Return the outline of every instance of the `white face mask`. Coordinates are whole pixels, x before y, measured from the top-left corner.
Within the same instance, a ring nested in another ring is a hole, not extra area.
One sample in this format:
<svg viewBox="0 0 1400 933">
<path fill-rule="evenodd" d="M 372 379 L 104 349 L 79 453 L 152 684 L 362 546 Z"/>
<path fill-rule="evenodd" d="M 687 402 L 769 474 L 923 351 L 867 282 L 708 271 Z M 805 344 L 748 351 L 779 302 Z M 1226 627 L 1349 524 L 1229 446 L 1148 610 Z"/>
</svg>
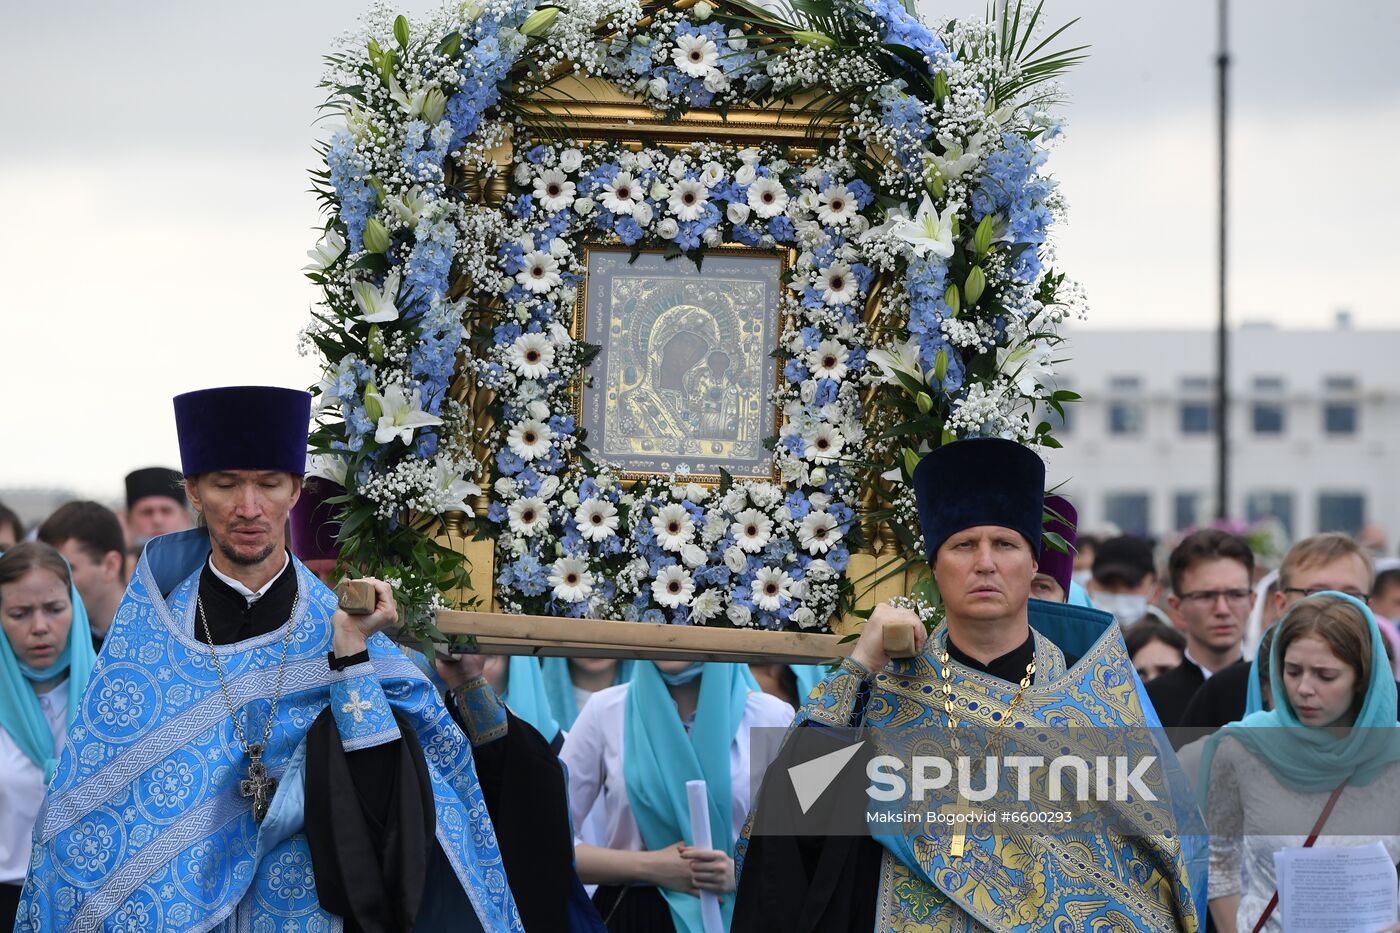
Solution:
<svg viewBox="0 0 1400 933">
<path fill-rule="evenodd" d="M 1072 581 L 1078 584 L 1082 587 L 1086 587 L 1092 578 L 1092 568 L 1087 568 L 1073 571 L 1071 577 Z"/>
<path fill-rule="evenodd" d="M 1091 595 L 1095 608 L 1112 613 L 1119 625 L 1126 628 L 1141 620 L 1147 613 L 1148 601 L 1146 596 L 1135 594 L 1117 594 L 1096 592 Z"/>
</svg>

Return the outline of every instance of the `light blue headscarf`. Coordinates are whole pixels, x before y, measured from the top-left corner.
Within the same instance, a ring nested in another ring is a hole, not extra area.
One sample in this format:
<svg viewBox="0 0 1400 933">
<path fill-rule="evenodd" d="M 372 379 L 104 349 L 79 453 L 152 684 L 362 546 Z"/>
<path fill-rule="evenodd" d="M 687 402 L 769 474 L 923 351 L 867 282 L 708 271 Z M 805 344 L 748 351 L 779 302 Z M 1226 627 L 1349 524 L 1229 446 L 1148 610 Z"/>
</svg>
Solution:
<svg viewBox="0 0 1400 933">
<path fill-rule="evenodd" d="M 70 581 L 70 598 L 72 606 L 72 622 L 64 649 L 53 665 L 45 669 L 36 669 L 18 660 L 6 635 L 0 629 L 0 725 L 30 760 L 43 771 L 46 784 L 52 777 L 57 764 L 54 739 L 33 684 L 50 681 L 67 673 L 69 680 L 68 686 L 67 721 L 70 726 L 77 714 L 82 696 L 96 661 L 87 612 L 75 586 Z"/>
<path fill-rule="evenodd" d="M 1271 646 L 1273 641 L 1269 633 L 1277 631 L 1277 625 L 1262 634 L 1250 672 L 1248 680 L 1245 711 L 1246 717 L 1253 713 L 1263 711 L 1264 707 L 1262 691 L 1261 664 L 1270 664 L 1270 658 L 1264 657 L 1262 650 L 1266 643 Z"/>
<path fill-rule="evenodd" d="M 1211 767 L 1220 739 L 1227 734 L 1234 737 L 1267 766 L 1278 781 L 1293 790 L 1305 793 L 1331 791 L 1345 779 L 1356 785 L 1368 784 L 1400 759 L 1400 726 L 1396 719 L 1397 692 L 1392 670 L 1386 659 L 1384 641 L 1373 614 L 1363 602 L 1345 594 L 1329 591 L 1298 602 L 1289 614 L 1311 600 L 1325 596 L 1340 597 L 1362 610 L 1370 633 L 1371 678 L 1353 728 L 1338 736 L 1331 729 L 1306 727 L 1296 715 L 1282 686 L 1282 660 L 1277 637 L 1272 644 L 1270 667 L 1275 709 L 1254 711 L 1238 722 L 1229 724 L 1207 739 L 1198 771 L 1197 790 L 1203 813 L 1207 807 Z"/>
<path fill-rule="evenodd" d="M 561 657 L 541 658 L 540 665 L 543 676 L 543 688 L 558 728 L 566 733 L 571 730 L 578 715 L 579 709 L 570 672 L 569 659 Z M 618 663 L 613 685 L 629 682 L 634 661 L 621 659 Z"/>
<path fill-rule="evenodd" d="M 693 844 L 686 788 L 687 781 L 701 779 L 707 782 L 712 840 L 715 848 L 732 853 L 730 750 L 742 720 L 752 679 L 746 664 L 704 663 L 695 719 L 690 734 L 686 732 L 659 669 L 651 662 L 636 662 L 630 683 L 624 718 L 624 780 L 629 803 L 647 850 L 659 850 L 682 840 Z M 666 888 L 659 889 L 669 906 L 678 933 L 703 932 L 699 898 Z M 731 920 L 734 898 L 722 901 L 726 930 Z"/>
<path fill-rule="evenodd" d="M 541 668 L 540 659 L 528 656 L 514 656 L 509 659 L 507 688 L 502 699 L 514 714 L 534 726 L 548 742 L 552 742 L 562 728 L 554 713 Z M 571 692 L 568 698 L 571 706 L 574 702 Z"/>
<path fill-rule="evenodd" d="M 797 707 L 800 708 L 805 704 L 813 689 L 827 677 L 830 672 L 828 665 L 814 665 L 794 664 L 789 666 L 796 679 Z"/>
</svg>

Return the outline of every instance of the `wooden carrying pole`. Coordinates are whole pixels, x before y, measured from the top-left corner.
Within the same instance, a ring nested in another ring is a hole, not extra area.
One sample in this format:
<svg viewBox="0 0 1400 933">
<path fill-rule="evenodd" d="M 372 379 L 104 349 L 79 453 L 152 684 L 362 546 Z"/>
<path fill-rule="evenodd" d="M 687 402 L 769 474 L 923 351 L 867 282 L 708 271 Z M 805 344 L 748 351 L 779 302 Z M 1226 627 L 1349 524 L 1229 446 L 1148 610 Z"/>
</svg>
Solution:
<svg viewBox="0 0 1400 933">
<path fill-rule="evenodd" d="M 740 663 L 827 663 L 849 654 L 854 642 L 842 643 L 839 635 L 598 620 L 483 612 L 442 610 L 437 615 L 437 626 L 444 634 L 475 636 L 480 652 L 505 655 L 599 657 L 658 660 L 692 660 Z"/>
</svg>

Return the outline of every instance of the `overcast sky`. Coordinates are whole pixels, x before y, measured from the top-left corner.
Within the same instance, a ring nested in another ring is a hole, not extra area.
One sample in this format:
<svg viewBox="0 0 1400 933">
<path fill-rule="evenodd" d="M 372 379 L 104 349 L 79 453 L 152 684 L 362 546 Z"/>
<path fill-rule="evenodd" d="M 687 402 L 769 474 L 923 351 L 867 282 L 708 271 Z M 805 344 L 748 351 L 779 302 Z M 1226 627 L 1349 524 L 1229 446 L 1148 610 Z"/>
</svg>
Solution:
<svg viewBox="0 0 1400 933">
<path fill-rule="evenodd" d="M 153 463 L 178 464 L 170 397 L 188 389 L 243 382 L 304 386 L 316 381 L 315 363 L 295 353 L 314 293 L 299 271 L 319 220 L 309 186 L 322 57 L 363 8 L 355 2 L 46 2 L 4 6 L 6 93 L 0 96 L 0 270 L 4 274 L 3 359 L 7 404 L 0 406 L 0 486 L 65 486 L 99 498 L 116 497 L 126 471 Z M 1400 327 L 1390 220 L 1400 198 L 1400 75 L 1392 64 L 1400 7 L 1394 0 L 1356 0 L 1341 7 L 1305 0 L 1234 0 L 1233 7 L 1232 318 L 1268 318 L 1288 327 L 1326 327 L 1337 309 L 1348 307 L 1361 327 Z M 1058 233 L 1061 266 L 1085 284 L 1097 327 L 1208 327 L 1215 316 L 1214 0 L 1046 0 L 1050 20 L 1082 19 L 1066 38 L 1093 45 L 1091 60 L 1069 76 L 1068 134 L 1050 163 L 1071 205 L 1068 225 Z M 923 1 L 924 15 L 981 15 L 983 0 Z M 431 0 L 405 4 L 409 15 L 433 9 Z"/>
</svg>

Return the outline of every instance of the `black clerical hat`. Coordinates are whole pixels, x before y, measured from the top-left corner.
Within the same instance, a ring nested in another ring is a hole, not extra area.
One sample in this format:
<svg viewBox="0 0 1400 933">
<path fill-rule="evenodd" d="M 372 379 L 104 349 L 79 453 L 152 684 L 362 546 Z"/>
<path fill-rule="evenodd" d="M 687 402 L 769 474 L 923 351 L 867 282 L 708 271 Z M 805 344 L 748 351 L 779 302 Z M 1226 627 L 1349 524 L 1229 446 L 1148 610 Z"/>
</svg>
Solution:
<svg viewBox="0 0 1400 933">
<path fill-rule="evenodd" d="M 1037 453 L 1017 443 L 998 438 L 975 438 L 950 443 L 931 452 L 920 461 L 912 476 L 928 558 L 932 561 L 940 546 L 952 535 L 967 528 L 988 525 L 1010 528 L 1022 534 L 1038 557 L 1041 547 L 1045 466 Z"/>
<path fill-rule="evenodd" d="M 174 500 L 184 507 L 186 503 L 182 474 L 176 470 L 164 467 L 149 467 L 136 470 L 126 475 L 125 480 L 127 509 L 130 509 L 138 500 L 151 496 L 162 496 Z"/>
<path fill-rule="evenodd" d="M 183 471 L 186 477 L 222 470 L 260 470 L 285 471 L 300 476 L 305 472 L 311 397 L 308 392 L 278 387 L 243 386 L 214 388 L 182 394 L 173 398 Z"/>
</svg>

